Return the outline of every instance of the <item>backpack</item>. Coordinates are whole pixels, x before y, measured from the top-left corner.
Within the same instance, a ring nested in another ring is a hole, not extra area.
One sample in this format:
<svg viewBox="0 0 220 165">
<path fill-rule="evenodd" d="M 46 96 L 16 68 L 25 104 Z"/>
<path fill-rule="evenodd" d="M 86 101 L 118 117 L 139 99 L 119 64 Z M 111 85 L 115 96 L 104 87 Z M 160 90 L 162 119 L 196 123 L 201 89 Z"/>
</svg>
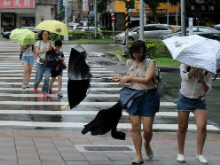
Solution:
<svg viewBox="0 0 220 165">
<path fill-rule="evenodd" d="M 160 97 L 160 98 L 164 97 L 166 86 L 166 85 L 162 80 L 162 78 L 160 74 L 160 69 L 156 67 L 155 68 L 155 74 L 152 80 L 154 83 L 155 85 L 156 83 L 158 93 Z M 146 71 L 148 67 L 151 60 L 152 59 L 147 58 L 146 60 L 145 58 L 145 71 Z M 131 59 L 127 61 L 127 65 L 128 69 L 130 68 L 134 61 L 134 60 Z"/>
<path fill-rule="evenodd" d="M 20 60 L 21 60 L 24 52 L 26 51 L 27 47 L 25 47 L 22 52 L 21 52 L 19 56 Z M 32 44 L 32 51 L 34 51 L 34 46 Z"/>
<path fill-rule="evenodd" d="M 49 51 L 48 51 L 45 56 L 45 64 L 44 62 L 45 66 L 50 67 L 55 66 L 57 63 L 55 57 L 55 50 L 53 49 Z"/>
</svg>

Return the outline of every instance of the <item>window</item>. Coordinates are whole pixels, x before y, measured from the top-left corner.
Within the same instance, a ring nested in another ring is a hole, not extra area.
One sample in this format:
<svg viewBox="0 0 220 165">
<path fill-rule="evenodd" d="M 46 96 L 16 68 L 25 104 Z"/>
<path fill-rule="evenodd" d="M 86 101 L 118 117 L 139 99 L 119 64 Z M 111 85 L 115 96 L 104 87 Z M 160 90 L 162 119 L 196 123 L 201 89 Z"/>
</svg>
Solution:
<svg viewBox="0 0 220 165">
<path fill-rule="evenodd" d="M 157 26 L 158 30 L 167 30 L 171 29 L 171 26 L 158 25 Z"/>
<path fill-rule="evenodd" d="M 149 26 L 145 26 L 144 29 L 144 31 L 149 31 L 149 27 L 148 29 Z"/>
<path fill-rule="evenodd" d="M 153 26 L 148 26 L 148 31 L 161 30 L 155 25 L 151 25 Z"/>
<path fill-rule="evenodd" d="M 211 30 L 209 28 L 203 27 L 199 27 L 198 30 L 200 32 L 210 32 Z"/>
<path fill-rule="evenodd" d="M 215 28 L 216 30 L 220 30 L 220 26 L 216 26 Z"/>
</svg>

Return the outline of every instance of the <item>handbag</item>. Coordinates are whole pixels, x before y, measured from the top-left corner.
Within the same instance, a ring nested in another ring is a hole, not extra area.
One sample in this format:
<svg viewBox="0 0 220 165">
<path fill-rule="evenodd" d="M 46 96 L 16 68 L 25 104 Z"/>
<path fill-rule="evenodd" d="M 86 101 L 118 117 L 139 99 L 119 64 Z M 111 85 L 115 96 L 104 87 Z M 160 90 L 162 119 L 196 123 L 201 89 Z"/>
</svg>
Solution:
<svg viewBox="0 0 220 165">
<path fill-rule="evenodd" d="M 67 67 L 64 61 L 63 60 L 60 61 L 61 63 L 62 68 L 64 71 Z"/>
</svg>

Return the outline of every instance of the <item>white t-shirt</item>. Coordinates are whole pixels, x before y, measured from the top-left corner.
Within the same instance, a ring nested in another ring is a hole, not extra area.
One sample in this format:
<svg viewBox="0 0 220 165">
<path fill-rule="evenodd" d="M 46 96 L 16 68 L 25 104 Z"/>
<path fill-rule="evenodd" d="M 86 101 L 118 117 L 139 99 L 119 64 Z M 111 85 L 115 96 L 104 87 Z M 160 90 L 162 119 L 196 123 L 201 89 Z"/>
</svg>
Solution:
<svg viewBox="0 0 220 165">
<path fill-rule="evenodd" d="M 32 48 L 31 44 L 30 46 L 26 47 L 26 49 L 23 54 L 23 56 L 34 56 L 34 53 L 32 49 Z"/>
<path fill-rule="evenodd" d="M 53 47 L 53 43 L 51 41 L 48 40 L 47 44 L 46 42 L 45 44 L 42 40 L 38 40 L 35 45 L 35 47 L 39 47 L 39 49 L 40 51 L 45 50 L 49 47 L 50 47 L 50 42 L 51 42 L 51 47 Z M 39 55 L 41 59 L 45 59 L 46 52 L 44 53 L 39 54 Z M 39 56 L 36 61 L 37 63 L 42 64 L 44 63 L 39 62 Z"/>
<path fill-rule="evenodd" d="M 197 76 L 193 76 L 190 80 L 188 76 L 189 72 L 188 73 L 187 68 L 190 66 L 183 64 L 181 64 L 180 69 L 180 74 L 182 79 L 180 92 L 186 97 L 189 98 L 193 99 L 197 99 L 201 96 L 204 96 L 205 91 L 203 90 L 202 83 L 197 80 L 199 79 L 195 77 Z M 209 88 L 208 92 L 209 91 L 211 90 L 212 75 L 213 74 L 209 73 L 205 76 L 204 80 L 208 86 Z"/>
</svg>

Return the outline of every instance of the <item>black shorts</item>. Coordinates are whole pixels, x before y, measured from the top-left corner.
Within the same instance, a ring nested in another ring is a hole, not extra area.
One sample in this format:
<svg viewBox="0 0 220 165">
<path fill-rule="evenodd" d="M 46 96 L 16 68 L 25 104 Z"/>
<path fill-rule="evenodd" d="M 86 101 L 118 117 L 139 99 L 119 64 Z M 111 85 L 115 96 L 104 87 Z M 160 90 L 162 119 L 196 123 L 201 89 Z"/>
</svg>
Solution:
<svg viewBox="0 0 220 165">
<path fill-rule="evenodd" d="M 62 76 L 63 72 L 62 73 L 62 69 L 58 71 L 54 70 L 51 71 L 51 77 L 53 77 Z"/>
</svg>

